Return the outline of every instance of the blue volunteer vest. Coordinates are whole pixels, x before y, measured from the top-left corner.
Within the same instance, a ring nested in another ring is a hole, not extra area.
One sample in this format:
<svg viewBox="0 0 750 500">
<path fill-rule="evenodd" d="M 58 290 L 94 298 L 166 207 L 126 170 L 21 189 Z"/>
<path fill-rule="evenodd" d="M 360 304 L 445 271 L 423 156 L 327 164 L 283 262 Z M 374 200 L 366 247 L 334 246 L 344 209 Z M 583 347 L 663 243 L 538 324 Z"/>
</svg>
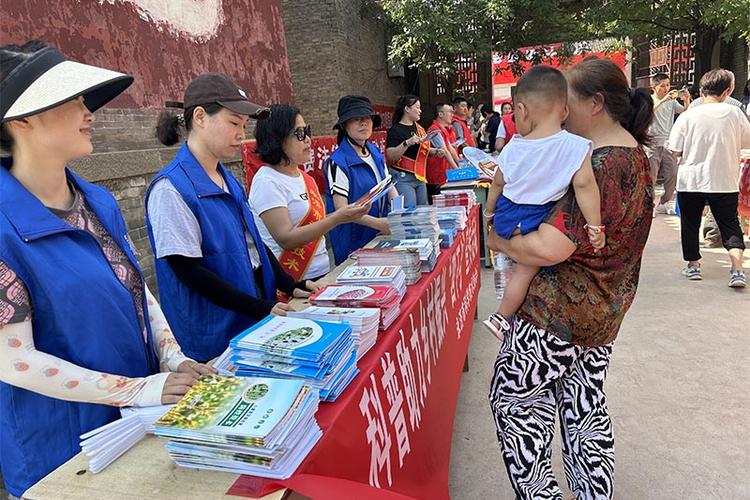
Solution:
<svg viewBox="0 0 750 500">
<path fill-rule="evenodd" d="M 378 182 L 372 169 L 355 151 L 348 140 L 344 140 L 333 153 L 326 164 L 326 169 L 330 168 L 329 162 L 333 161 L 349 180 L 349 189 L 348 202 L 352 203 L 370 191 Z M 330 232 L 330 240 L 337 266 L 347 259 L 350 253 L 364 246 L 378 234 L 378 230 L 356 223 L 349 223 L 336 226 Z M 368 214 L 378 218 L 387 216 L 389 209 L 389 196 L 385 196 L 372 205 Z M 368 141 L 366 145 L 378 168 L 382 179 L 386 174 L 383 156 L 377 147 Z M 326 170 L 326 207 L 329 214 L 335 210 L 328 174 Z"/>
<path fill-rule="evenodd" d="M 27 285 L 33 310 L 32 328 L 36 349 L 88 369 L 130 377 L 144 377 L 160 371 L 148 320 L 148 346 L 144 341 L 133 296 L 116 276 L 95 238 L 87 232 L 71 227 L 48 209 L 4 168 L 0 168 L 0 257 Z M 3 478 L 11 494 L 18 497 L 39 480 L 79 452 L 79 435 L 119 418 L 119 409 L 110 406 L 65 401 L 48 397 L 0 382 L 0 460 Z M 79 190 L 106 230 L 123 250 L 134 267 L 140 271 L 139 265 L 126 240 L 127 230 L 116 201 L 105 189 L 87 182 L 68 170 L 67 177 Z M 14 369 L 48 375 L 51 384 L 76 384 L 81 381 L 63 379 L 50 367 L 19 364 Z M 144 292 L 143 309 L 147 311 Z"/>
<path fill-rule="evenodd" d="M 166 177 L 181 195 L 199 223 L 202 237 L 201 249 L 203 265 L 237 288 L 254 297 L 259 297 L 253 270 L 248 251 L 245 233 L 250 233 L 260 255 L 264 297 L 275 301 L 276 285 L 272 267 L 248 206 L 243 188 L 230 172 L 219 163 L 218 170 L 222 174 L 229 191 L 225 192 L 211 180 L 185 143 L 170 164 L 156 175 L 146 195 L 146 208 L 151 190 L 155 182 Z M 178 279 L 165 258 L 158 258 L 155 265 L 163 311 L 184 353 L 197 361 L 204 362 L 221 355 L 232 338 L 255 323 L 254 319 L 218 306 L 191 290 Z M 152 225 L 147 212 L 147 228 L 152 247 L 156 250 Z"/>
</svg>

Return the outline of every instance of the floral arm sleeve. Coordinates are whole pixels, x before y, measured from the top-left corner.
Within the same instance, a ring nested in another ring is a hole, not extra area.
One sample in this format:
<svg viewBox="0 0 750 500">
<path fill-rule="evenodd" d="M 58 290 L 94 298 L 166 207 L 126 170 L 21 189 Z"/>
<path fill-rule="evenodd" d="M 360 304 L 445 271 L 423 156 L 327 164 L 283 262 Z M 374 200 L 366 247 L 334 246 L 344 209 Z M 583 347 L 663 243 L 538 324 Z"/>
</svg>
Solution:
<svg viewBox="0 0 750 500">
<path fill-rule="evenodd" d="M 190 359 L 182 353 L 181 349 L 172 332 L 160 306 L 156 299 L 146 285 L 146 296 L 148 307 L 148 317 L 152 331 L 156 349 L 162 371 L 176 371 L 180 364 Z"/>
<path fill-rule="evenodd" d="M 103 404 L 115 406 L 151 406 L 161 404 L 161 396 L 164 384 L 169 373 L 161 373 L 143 378 L 132 378 L 90 370 L 73 364 L 55 356 L 39 351 L 35 348 L 31 320 L 18 323 L 0 325 L 0 380 L 14 386 L 62 400 Z"/>
</svg>

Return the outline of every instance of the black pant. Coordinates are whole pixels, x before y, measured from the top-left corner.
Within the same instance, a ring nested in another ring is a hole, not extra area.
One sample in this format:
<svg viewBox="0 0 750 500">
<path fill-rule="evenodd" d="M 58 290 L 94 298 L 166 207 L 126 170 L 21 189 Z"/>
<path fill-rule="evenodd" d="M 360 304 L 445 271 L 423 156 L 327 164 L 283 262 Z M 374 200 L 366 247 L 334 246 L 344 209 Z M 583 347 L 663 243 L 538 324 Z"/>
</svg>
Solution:
<svg viewBox="0 0 750 500">
<path fill-rule="evenodd" d="M 434 195 L 440 194 L 441 190 L 441 185 L 439 185 L 427 184 L 428 202 L 430 204 L 432 204 L 432 199 Z"/>
<path fill-rule="evenodd" d="M 697 261 L 701 259 L 699 247 L 699 232 L 704 206 L 708 204 L 719 228 L 723 245 L 727 250 L 734 249 L 745 249 L 742 232 L 739 222 L 738 213 L 738 192 L 727 193 L 678 192 L 678 200 L 680 212 L 681 230 L 681 238 L 683 257 L 685 261 Z"/>
</svg>

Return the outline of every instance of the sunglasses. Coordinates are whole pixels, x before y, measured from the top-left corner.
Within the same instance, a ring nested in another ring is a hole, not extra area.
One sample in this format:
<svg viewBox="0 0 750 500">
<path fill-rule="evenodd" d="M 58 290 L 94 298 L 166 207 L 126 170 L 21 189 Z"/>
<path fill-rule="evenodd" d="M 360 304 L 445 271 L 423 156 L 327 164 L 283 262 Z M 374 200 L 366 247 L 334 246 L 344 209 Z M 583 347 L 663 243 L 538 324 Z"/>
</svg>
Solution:
<svg viewBox="0 0 750 500">
<path fill-rule="evenodd" d="M 311 125 L 307 125 L 304 127 L 298 127 L 293 130 L 292 133 L 300 142 L 304 141 L 306 137 L 312 138 L 311 129 Z"/>
</svg>

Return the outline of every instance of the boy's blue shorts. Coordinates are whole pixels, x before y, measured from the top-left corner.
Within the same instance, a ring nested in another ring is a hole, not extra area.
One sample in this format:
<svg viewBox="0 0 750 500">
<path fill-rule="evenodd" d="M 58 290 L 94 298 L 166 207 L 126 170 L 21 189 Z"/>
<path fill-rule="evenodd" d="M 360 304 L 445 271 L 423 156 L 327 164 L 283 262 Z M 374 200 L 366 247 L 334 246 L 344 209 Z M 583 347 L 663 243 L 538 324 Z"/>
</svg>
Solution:
<svg viewBox="0 0 750 500">
<path fill-rule="evenodd" d="M 494 213 L 493 226 L 498 235 L 505 239 L 510 239 L 514 231 L 518 228 L 521 234 L 526 234 L 536 230 L 545 219 L 548 214 L 557 201 L 549 202 L 543 205 L 537 205 L 519 204 L 515 203 L 504 196 L 500 196 L 497 201 Z"/>
</svg>

